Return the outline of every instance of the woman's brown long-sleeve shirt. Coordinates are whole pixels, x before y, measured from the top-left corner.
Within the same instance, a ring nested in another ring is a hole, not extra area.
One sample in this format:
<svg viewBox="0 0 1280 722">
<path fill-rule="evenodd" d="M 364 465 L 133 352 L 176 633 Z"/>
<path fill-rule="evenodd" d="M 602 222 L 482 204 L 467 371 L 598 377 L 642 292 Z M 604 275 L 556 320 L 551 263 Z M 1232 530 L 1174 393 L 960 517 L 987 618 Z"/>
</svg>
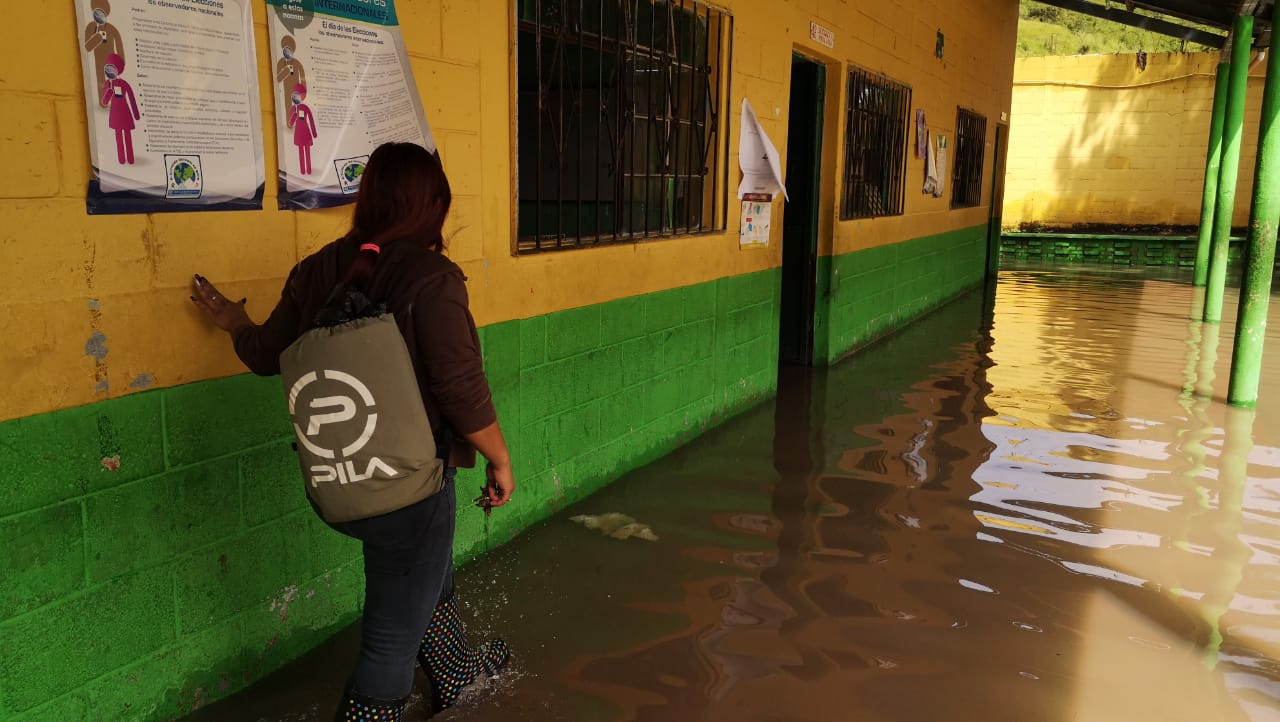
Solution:
<svg viewBox="0 0 1280 722">
<path fill-rule="evenodd" d="M 468 307 L 465 277 L 459 267 L 443 255 L 409 243 L 398 243 L 383 250 L 366 290 L 371 300 L 388 304 L 406 341 L 418 380 L 419 389 L 437 441 L 443 439 L 446 421 L 457 438 L 480 430 L 497 420 L 484 370 L 478 334 Z M 279 303 L 264 324 L 246 327 L 235 334 L 233 341 L 238 356 L 255 374 L 267 376 L 280 373 L 279 354 L 309 328 L 328 297 L 359 252 L 357 242 L 342 238 L 300 262 L 288 276 Z M 474 452 L 460 437 L 453 442 L 452 463 L 462 466 L 474 465 Z"/>
</svg>

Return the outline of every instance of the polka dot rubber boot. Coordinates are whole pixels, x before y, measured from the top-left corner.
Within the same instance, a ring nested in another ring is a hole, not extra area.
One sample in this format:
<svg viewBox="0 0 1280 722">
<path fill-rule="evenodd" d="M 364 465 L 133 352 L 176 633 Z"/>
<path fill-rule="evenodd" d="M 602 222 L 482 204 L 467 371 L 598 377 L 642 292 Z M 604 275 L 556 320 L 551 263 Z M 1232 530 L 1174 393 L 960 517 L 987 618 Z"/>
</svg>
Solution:
<svg viewBox="0 0 1280 722">
<path fill-rule="evenodd" d="M 418 659 L 431 681 L 433 707 L 438 712 L 452 706 L 464 688 L 483 675 L 496 676 L 506 667 L 510 658 L 509 647 L 501 640 L 491 640 L 473 649 L 467 643 L 464 629 L 454 598 L 451 596 L 436 607 L 420 648 Z"/>
<path fill-rule="evenodd" d="M 402 722 L 402 717 L 407 699 L 395 700 L 379 700 L 367 697 L 349 690 L 344 695 L 342 703 L 339 707 L 334 722 Z"/>
</svg>

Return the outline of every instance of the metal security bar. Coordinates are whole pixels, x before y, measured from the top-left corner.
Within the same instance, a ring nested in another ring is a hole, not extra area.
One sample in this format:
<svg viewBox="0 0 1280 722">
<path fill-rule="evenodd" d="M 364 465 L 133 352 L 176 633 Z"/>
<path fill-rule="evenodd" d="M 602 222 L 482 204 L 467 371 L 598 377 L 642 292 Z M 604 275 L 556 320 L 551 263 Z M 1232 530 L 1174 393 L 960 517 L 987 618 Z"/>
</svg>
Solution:
<svg viewBox="0 0 1280 722">
<path fill-rule="evenodd" d="M 908 121 L 912 92 L 909 86 L 855 66 L 849 73 L 847 87 L 844 179 L 841 218 L 845 220 L 902 214 L 905 190 L 905 168 Z"/>
<path fill-rule="evenodd" d="M 986 117 L 960 107 L 957 122 L 955 160 L 952 180 L 953 184 L 952 208 L 980 206 L 982 195 L 983 168 L 985 153 Z"/>
<path fill-rule="evenodd" d="M 724 230 L 727 207 L 727 134 L 723 129 L 722 106 L 727 95 L 733 18 L 696 0 L 518 0 L 518 253 L 528 253 Z"/>
</svg>

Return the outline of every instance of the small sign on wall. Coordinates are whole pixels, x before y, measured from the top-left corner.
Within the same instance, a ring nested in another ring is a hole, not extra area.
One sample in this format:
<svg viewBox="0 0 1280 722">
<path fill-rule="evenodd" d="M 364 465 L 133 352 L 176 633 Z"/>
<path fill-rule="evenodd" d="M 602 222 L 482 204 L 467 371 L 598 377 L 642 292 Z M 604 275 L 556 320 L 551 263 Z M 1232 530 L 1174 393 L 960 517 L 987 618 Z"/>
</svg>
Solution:
<svg viewBox="0 0 1280 722">
<path fill-rule="evenodd" d="M 834 48 L 835 42 L 835 36 L 834 31 L 815 22 L 811 22 L 810 37 L 813 41 L 828 48 Z"/>
<path fill-rule="evenodd" d="M 742 203 L 742 210 L 740 234 L 740 249 L 767 248 L 770 240 L 772 203 L 773 198 L 772 194 L 746 194 Z"/>
</svg>

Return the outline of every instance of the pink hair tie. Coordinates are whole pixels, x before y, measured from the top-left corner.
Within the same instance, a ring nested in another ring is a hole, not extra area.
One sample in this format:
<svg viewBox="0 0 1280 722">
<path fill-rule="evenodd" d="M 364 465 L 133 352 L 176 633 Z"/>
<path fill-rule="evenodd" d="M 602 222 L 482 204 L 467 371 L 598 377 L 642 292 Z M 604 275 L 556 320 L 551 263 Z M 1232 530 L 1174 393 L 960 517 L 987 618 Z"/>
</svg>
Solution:
<svg viewBox="0 0 1280 722">
<path fill-rule="evenodd" d="M 381 250 L 380 246 L 376 244 L 370 243 L 365 243 L 360 248 L 361 251 L 370 251 L 376 254 L 380 254 Z"/>
</svg>

